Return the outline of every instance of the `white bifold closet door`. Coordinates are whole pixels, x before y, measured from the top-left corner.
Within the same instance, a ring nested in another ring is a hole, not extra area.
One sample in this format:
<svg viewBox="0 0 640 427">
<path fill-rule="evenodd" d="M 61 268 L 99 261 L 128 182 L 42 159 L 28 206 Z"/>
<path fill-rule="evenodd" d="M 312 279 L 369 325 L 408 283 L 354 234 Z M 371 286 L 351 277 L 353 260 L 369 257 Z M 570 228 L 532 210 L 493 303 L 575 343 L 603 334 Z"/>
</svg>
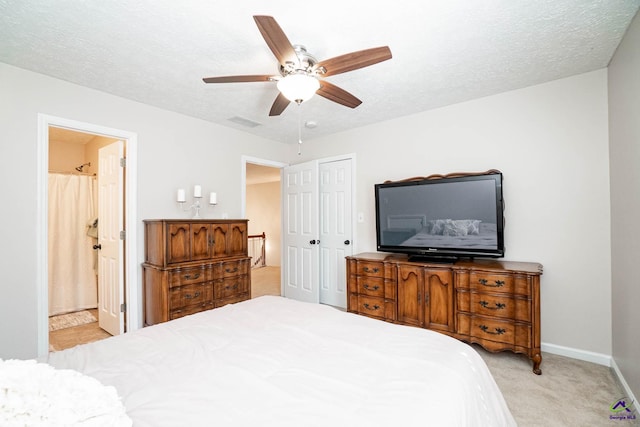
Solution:
<svg viewBox="0 0 640 427">
<path fill-rule="evenodd" d="M 284 296 L 304 301 L 322 303 L 345 308 L 347 299 L 346 284 L 345 257 L 352 254 L 352 159 L 322 162 L 313 161 L 286 167 L 283 174 L 283 235 L 284 239 L 283 264 Z"/>
</svg>

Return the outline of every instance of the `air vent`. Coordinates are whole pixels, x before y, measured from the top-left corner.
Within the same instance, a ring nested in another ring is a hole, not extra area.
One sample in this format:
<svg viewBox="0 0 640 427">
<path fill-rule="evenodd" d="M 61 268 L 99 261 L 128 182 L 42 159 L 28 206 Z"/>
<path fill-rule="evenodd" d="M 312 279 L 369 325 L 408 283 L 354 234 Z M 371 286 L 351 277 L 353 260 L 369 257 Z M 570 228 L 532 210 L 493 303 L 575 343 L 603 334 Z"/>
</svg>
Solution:
<svg viewBox="0 0 640 427">
<path fill-rule="evenodd" d="M 253 127 L 261 126 L 262 124 L 242 117 L 236 116 L 235 116 L 227 120 L 248 127 L 255 128 Z"/>
</svg>

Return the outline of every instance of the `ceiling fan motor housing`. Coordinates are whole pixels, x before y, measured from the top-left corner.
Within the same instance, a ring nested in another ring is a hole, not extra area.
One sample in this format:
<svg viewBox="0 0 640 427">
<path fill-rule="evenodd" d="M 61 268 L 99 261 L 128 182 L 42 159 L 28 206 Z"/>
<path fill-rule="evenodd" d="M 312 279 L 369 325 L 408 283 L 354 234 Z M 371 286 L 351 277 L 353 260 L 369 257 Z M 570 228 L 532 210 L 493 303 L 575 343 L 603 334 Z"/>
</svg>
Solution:
<svg viewBox="0 0 640 427">
<path fill-rule="evenodd" d="M 284 64 L 281 64 L 279 68 L 280 73 L 283 77 L 295 73 L 303 73 L 312 76 L 317 76 L 318 74 L 322 74 L 327 71 L 322 67 L 316 68 L 318 61 L 314 56 L 307 52 L 306 48 L 301 45 L 293 45 L 293 47 L 297 57 L 297 62 L 288 61 Z"/>
</svg>

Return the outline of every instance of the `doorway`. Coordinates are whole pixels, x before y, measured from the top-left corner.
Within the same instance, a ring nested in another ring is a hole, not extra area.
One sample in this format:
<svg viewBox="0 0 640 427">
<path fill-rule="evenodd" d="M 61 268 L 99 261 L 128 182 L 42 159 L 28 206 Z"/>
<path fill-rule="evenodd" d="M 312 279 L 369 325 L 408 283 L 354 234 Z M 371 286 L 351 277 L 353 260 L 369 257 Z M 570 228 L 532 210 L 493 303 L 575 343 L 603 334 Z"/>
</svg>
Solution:
<svg viewBox="0 0 640 427">
<path fill-rule="evenodd" d="M 97 174 L 99 166 L 98 153 L 100 149 L 118 141 L 114 138 L 51 126 L 48 130 L 49 136 L 48 215 L 48 290 L 49 348 L 54 351 L 112 336 L 113 332 L 101 328 L 99 304 L 98 231 L 99 206 L 97 182 Z"/>
<path fill-rule="evenodd" d="M 281 255 L 282 251 L 281 238 L 282 217 L 281 212 L 281 170 L 286 164 L 257 158 L 243 157 L 243 217 L 249 219 L 249 251 L 252 258 L 251 278 L 252 282 L 252 298 L 264 295 L 281 295 Z"/>
<path fill-rule="evenodd" d="M 138 329 L 140 324 L 137 293 L 136 242 L 135 202 L 136 198 L 136 172 L 137 136 L 132 133 L 40 114 L 38 120 L 38 224 L 37 228 L 38 252 L 37 258 L 38 296 L 38 354 L 43 357 L 49 350 L 49 269 L 50 248 L 48 244 L 49 240 L 49 170 L 61 168 L 61 161 L 73 159 L 73 168 L 72 173 L 82 174 L 90 176 L 100 168 L 95 168 L 99 162 L 98 154 L 95 159 L 89 155 L 84 156 L 76 166 L 77 150 L 67 151 L 59 160 L 57 152 L 50 157 L 49 149 L 57 144 L 55 139 L 58 132 L 79 138 L 96 138 L 98 143 L 114 145 L 113 140 L 119 140 L 126 145 L 128 159 L 126 186 L 122 187 L 123 200 L 127 207 L 126 214 L 123 215 L 122 227 L 123 249 L 125 249 L 125 256 L 118 284 L 129 305 L 117 306 L 124 310 L 121 315 L 127 322 L 127 330 Z M 51 160 L 57 166 L 50 165 Z M 127 224 L 126 231 L 123 224 Z M 125 286 L 128 282 L 132 286 Z M 73 156 L 70 152 L 76 152 Z"/>
</svg>

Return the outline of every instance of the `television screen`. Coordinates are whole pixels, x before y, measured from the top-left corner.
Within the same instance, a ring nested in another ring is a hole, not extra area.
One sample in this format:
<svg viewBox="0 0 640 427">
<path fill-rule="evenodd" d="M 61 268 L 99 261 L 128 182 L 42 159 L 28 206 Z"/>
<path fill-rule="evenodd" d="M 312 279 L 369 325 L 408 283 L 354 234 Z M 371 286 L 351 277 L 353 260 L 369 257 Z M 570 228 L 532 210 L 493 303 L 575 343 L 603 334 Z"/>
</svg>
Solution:
<svg viewBox="0 0 640 427">
<path fill-rule="evenodd" d="M 504 253 L 502 181 L 502 174 L 497 171 L 485 174 L 390 182 L 375 185 L 377 249 L 381 251 L 406 253 L 415 257 L 442 258 L 481 257 L 502 257 Z"/>
</svg>

